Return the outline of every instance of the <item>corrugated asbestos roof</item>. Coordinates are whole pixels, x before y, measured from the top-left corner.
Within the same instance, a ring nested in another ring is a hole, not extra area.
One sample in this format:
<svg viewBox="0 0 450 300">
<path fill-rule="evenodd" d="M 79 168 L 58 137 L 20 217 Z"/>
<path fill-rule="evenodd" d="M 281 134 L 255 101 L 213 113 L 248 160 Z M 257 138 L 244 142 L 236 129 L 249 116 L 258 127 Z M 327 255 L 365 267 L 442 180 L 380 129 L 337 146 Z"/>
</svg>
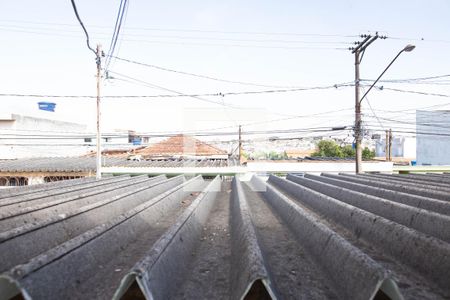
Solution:
<svg viewBox="0 0 450 300">
<path fill-rule="evenodd" d="M 95 157 L 54 157 L 52 158 L 34 158 L 11 160 L 0 160 L 0 172 L 84 172 L 95 171 L 96 167 Z M 180 158 L 168 159 L 154 159 L 137 161 L 129 160 L 125 158 L 113 157 L 102 157 L 102 166 L 109 167 L 197 167 L 220 167 L 233 166 L 237 164 L 237 160 L 233 159 L 195 159 Z"/>
<path fill-rule="evenodd" d="M 286 178 L 271 176 L 267 182 L 255 175 L 250 182 L 214 180 L 206 181 L 199 177 L 186 179 L 182 175 L 168 179 L 164 176 L 111 177 L 99 180 L 79 179 L 0 191 L 0 300 L 20 295 L 28 299 L 317 299 L 450 299 L 450 175 L 291 175 Z"/>
</svg>

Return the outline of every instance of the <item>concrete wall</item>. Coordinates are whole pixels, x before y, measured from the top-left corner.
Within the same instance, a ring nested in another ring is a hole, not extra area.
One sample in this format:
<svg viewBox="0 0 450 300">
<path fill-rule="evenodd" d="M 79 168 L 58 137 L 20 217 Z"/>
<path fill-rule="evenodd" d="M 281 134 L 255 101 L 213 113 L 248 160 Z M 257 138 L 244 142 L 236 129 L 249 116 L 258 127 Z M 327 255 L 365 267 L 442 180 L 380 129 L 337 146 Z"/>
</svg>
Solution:
<svg viewBox="0 0 450 300">
<path fill-rule="evenodd" d="M 297 163 L 257 162 L 248 162 L 246 166 L 218 167 L 130 167 L 103 167 L 101 171 L 105 174 L 166 174 L 170 175 L 177 174 L 201 174 L 205 175 L 228 174 L 239 174 L 252 173 L 263 174 L 268 173 L 283 174 L 301 172 L 306 172 L 315 174 L 319 174 L 323 172 L 330 173 L 355 173 L 355 162 L 319 162 Z M 364 172 L 373 172 L 392 173 L 393 169 L 393 162 L 362 162 L 362 168 Z"/>
<path fill-rule="evenodd" d="M 417 165 L 450 165 L 450 155 L 447 153 L 450 148 L 450 111 L 416 111 L 417 131 Z"/>
</svg>

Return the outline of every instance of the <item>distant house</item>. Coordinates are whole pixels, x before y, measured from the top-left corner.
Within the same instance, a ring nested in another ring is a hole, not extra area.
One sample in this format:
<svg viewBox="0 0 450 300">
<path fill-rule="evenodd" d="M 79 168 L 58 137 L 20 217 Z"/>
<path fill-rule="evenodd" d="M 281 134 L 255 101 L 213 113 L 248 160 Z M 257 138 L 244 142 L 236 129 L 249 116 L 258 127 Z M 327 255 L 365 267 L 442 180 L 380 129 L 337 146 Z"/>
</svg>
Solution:
<svg viewBox="0 0 450 300">
<path fill-rule="evenodd" d="M 189 157 L 221 159 L 227 159 L 229 154 L 225 151 L 197 139 L 186 135 L 176 135 L 165 140 L 134 152 L 140 156 L 147 158 L 158 157 Z"/>
</svg>

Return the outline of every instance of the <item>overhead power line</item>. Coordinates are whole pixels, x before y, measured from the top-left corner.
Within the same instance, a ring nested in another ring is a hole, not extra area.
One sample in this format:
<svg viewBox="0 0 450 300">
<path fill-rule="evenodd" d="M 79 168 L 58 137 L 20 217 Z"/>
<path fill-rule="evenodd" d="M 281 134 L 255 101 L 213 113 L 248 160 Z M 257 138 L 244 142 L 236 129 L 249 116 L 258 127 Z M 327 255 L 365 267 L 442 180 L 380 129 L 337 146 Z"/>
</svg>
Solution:
<svg viewBox="0 0 450 300">
<path fill-rule="evenodd" d="M 439 136 L 450 137 L 450 132 L 448 133 L 438 133 L 434 132 L 418 131 L 410 131 L 399 129 L 394 128 L 393 127 L 392 132 L 397 133 L 411 134 L 414 136 L 422 135 L 425 136 Z M 383 131 L 385 130 L 375 127 L 369 127 L 366 129 L 377 131 Z"/>
<path fill-rule="evenodd" d="M 294 36 L 322 37 L 324 38 L 335 37 L 352 38 L 357 37 L 356 35 L 334 34 L 307 33 L 285 32 L 274 32 L 242 31 L 227 31 L 213 30 L 191 29 L 164 28 L 149 27 L 127 27 L 131 30 L 154 31 L 177 32 L 207 33 L 233 34 L 252 35 L 261 35 Z M 73 24 L 50 22 L 39 22 L 23 20 L 0 20 L 0 22 L 13 23 L 33 24 L 40 25 L 63 26 L 73 27 Z M 110 28 L 107 26 L 94 25 L 90 27 L 101 28 Z"/>
<path fill-rule="evenodd" d="M 441 43 L 450 43 L 450 40 L 434 39 L 429 39 L 422 37 L 419 38 L 415 37 L 397 37 L 393 36 L 395 37 L 389 37 L 389 39 L 399 40 L 410 41 L 428 42 Z"/>
<path fill-rule="evenodd" d="M 111 40 L 110 47 L 106 58 L 104 70 L 105 70 L 105 74 L 108 70 L 109 66 L 111 62 L 111 58 L 113 57 L 117 43 L 120 31 L 122 27 L 122 25 L 127 8 L 128 4 L 128 0 L 121 0 L 116 20 L 115 25 L 115 26 Z"/>
<path fill-rule="evenodd" d="M 48 137 L 52 138 L 54 137 L 65 138 L 69 137 L 78 138 L 90 138 L 95 137 L 95 132 L 65 131 L 34 130 L 30 129 L 1 129 L 0 131 L 6 131 L 6 133 L 1 133 L 1 136 L 20 136 Z M 132 134 L 138 136 L 155 136 L 162 137 L 182 134 L 195 136 L 201 134 L 209 133 L 214 134 L 215 131 L 226 129 L 236 128 L 236 125 L 232 125 L 226 126 L 201 130 L 173 131 L 168 132 L 156 131 L 157 132 L 137 131 Z M 299 115 L 286 118 L 273 119 L 254 122 L 251 122 L 240 124 L 244 127 L 271 123 L 303 118 L 317 118 L 326 115 L 352 110 L 352 107 L 343 109 L 328 111 L 318 113 Z M 101 135 L 105 138 L 126 137 L 131 133 L 124 132 L 112 132 Z M 235 134 L 235 132 L 231 130 L 230 134 Z"/>
<path fill-rule="evenodd" d="M 391 113 L 396 114 L 401 113 L 402 115 L 406 114 L 410 114 L 415 115 L 417 110 L 425 110 L 433 108 L 437 108 L 441 107 L 448 106 L 450 105 L 450 102 L 447 102 L 447 103 L 432 105 L 433 106 L 429 106 L 414 108 L 399 110 L 385 110 L 375 109 L 375 111 L 377 111 L 385 113 Z M 439 112 L 442 113 L 448 113 L 446 112 Z"/>
<path fill-rule="evenodd" d="M 126 98 L 132 99 L 147 98 L 167 98 L 190 97 L 219 97 L 240 95 L 261 94 L 284 93 L 306 91 L 319 90 L 336 89 L 344 87 L 351 87 L 355 85 L 350 82 L 346 82 L 332 85 L 297 88 L 278 89 L 254 91 L 219 92 L 217 93 L 201 93 L 195 94 L 178 92 L 150 83 L 115 72 L 111 71 L 109 72 L 135 81 L 152 88 L 168 91 L 176 94 L 139 95 L 106 95 L 101 98 L 117 99 Z M 6 93 L 5 93 L 0 93 L 0 97 L 19 97 L 54 98 L 82 98 L 95 99 L 97 96 L 87 95 L 73 95 L 39 94 Z M 406 93 L 410 93 L 427 96 L 450 97 L 450 95 L 418 91 L 390 88 L 382 86 L 376 86 L 377 89 L 381 91 L 385 90 Z M 204 101 L 211 102 L 223 105 L 219 102 L 206 99 L 201 100 Z"/>
<path fill-rule="evenodd" d="M 297 139 L 307 137 L 312 134 L 320 134 L 314 136 L 342 136 L 343 132 L 352 130 L 351 126 L 336 129 L 328 128 L 309 130 L 290 131 L 288 134 L 294 134 L 294 136 L 288 137 L 261 137 L 247 138 L 243 141 L 249 142 L 253 141 L 278 140 L 282 140 Z M 83 143 L 64 143 L 60 144 L 50 143 L 2 143 L 2 145 L 11 146 L 51 146 L 55 147 L 64 146 L 76 146 L 95 147 L 97 144 L 90 142 Z M 433 132 L 409 130 L 406 128 L 400 128 L 392 127 L 392 132 L 399 134 L 409 134 L 415 136 L 421 135 L 424 136 L 429 136 L 450 137 L 450 130 L 448 133 L 442 132 Z M 203 136 L 229 136 L 236 135 L 236 131 L 232 133 L 229 133 L 209 135 L 191 135 L 196 137 Z M 244 133 L 244 135 L 264 135 L 275 134 L 278 132 L 272 131 L 267 131 L 262 133 Z M 377 126 L 365 126 L 365 129 L 375 131 L 385 131 Z M 109 146 L 132 146 L 128 143 L 108 143 Z M 213 141 L 214 143 L 221 142 L 235 142 L 238 140 L 233 140 L 225 139 L 227 140 Z M 149 137 L 170 137 L 174 135 L 155 135 Z M 0 140 L 6 140 L 9 138 L 0 138 Z"/>
<path fill-rule="evenodd" d="M 261 94 L 279 93 L 296 92 L 300 91 L 317 90 L 332 89 L 336 89 L 342 87 L 352 86 L 354 84 L 351 82 L 347 82 L 345 83 L 341 83 L 332 85 L 324 86 L 305 87 L 299 88 L 295 88 L 275 89 L 271 90 L 249 91 L 227 92 L 212 93 L 206 94 L 196 94 L 192 95 L 180 93 L 180 92 L 174 92 L 180 96 L 196 97 L 203 96 L 211 96 L 220 97 L 238 95 Z M 110 71 L 112 74 L 116 74 L 143 84 L 155 88 L 160 88 L 159 86 L 125 75 L 115 72 Z M 161 89 L 168 91 L 173 92 L 175 91 L 165 88 Z M 217 104 L 221 104 L 221 103 L 213 101 Z M 212 100 L 206 100 L 210 102 Z M 206 99 L 201 99 L 204 101 Z"/>
<path fill-rule="evenodd" d="M 110 73 L 118 75 L 135 81 L 143 84 L 149 87 L 153 88 L 170 92 L 179 95 L 177 96 L 188 97 L 192 98 L 205 102 L 212 103 L 217 105 L 226 106 L 234 108 L 239 108 L 234 106 L 227 104 L 223 102 L 219 102 L 208 99 L 202 98 L 205 96 L 221 96 L 219 95 L 190 95 L 171 89 L 166 88 L 161 86 L 138 79 L 122 74 L 116 72 L 110 71 Z"/>
<path fill-rule="evenodd" d="M 296 44 L 341 45 L 347 44 L 347 42 L 341 41 L 324 41 L 304 40 L 288 39 L 290 40 L 278 39 L 260 39 L 238 38 L 226 38 L 206 36 L 199 36 L 167 35 L 139 34 L 129 33 L 129 27 L 127 27 L 128 32 L 122 34 L 122 36 L 133 37 L 142 37 L 153 38 L 170 39 L 193 40 L 225 41 L 251 43 L 249 42 L 258 43 L 275 43 Z M 53 34 L 54 32 L 63 33 L 75 33 L 78 31 L 57 27 L 59 28 L 47 28 L 31 26 L 4 25 L 0 23 L 0 28 L 6 31 L 10 31 L 21 30 L 22 32 L 37 33 L 44 33 Z M 91 33 L 98 35 L 110 35 L 105 32 L 99 31 L 91 31 Z M 126 11 L 125 10 L 124 19 L 126 15 Z"/>
<path fill-rule="evenodd" d="M 450 129 L 450 122 L 444 123 L 445 124 L 449 125 L 447 126 L 440 125 L 439 123 L 426 122 L 428 123 L 421 122 L 417 122 L 415 121 L 413 122 L 409 122 L 393 119 L 380 117 L 381 119 L 395 123 L 405 124 L 415 126 L 419 125 L 420 126 L 430 127 L 439 128 Z"/>
<path fill-rule="evenodd" d="M 391 79 L 379 80 L 379 82 L 399 83 L 407 82 L 407 83 L 411 82 L 424 81 L 430 80 L 443 78 L 450 77 L 450 74 L 443 74 L 445 75 L 440 75 L 424 77 L 413 78 L 399 79 Z M 361 81 L 368 81 L 372 82 L 375 80 L 371 79 L 361 79 Z"/>
<path fill-rule="evenodd" d="M 144 43 L 168 45 L 198 46 L 225 47 L 243 48 L 268 49 L 300 50 L 346 50 L 348 49 L 343 47 L 309 46 L 289 46 L 273 44 L 271 45 L 251 44 L 235 43 L 216 43 L 194 42 L 186 42 L 185 39 L 206 40 L 217 40 L 217 38 L 205 38 L 187 37 L 153 36 L 155 38 L 174 39 L 172 40 L 155 40 L 131 38 L 122 38 L 121 41 L 125 42 Z M 35 29 L 31 30 L 23 29 L 15 29 L 5 28 L 4 26 L 0 26 L 0 31 L 7 31 L 25 33 L 47 36 L 55 36 L 67 38 L 78 38 L 78 36 L 65 34 L 61 31 L 58 33 L 52 32 L 40 32 Z M 284 43 L 289 42 L 298 43 L 302 43 L 305 41 L 271 41 L 275 43 Z M 319 43 L 311 42 L 310 44 L 323 44 Z M 269 42 L 267 41 L 253 41 L 256 42 Z M 100 35 L 106 35 L 106 33 L 100 33 Z M 124 36 L 132 36 L 131 34 L 127 34 Z M 247 42 L 253 42 L 248 40 L 247 40 Z"/>
<path fill-rule="evenodd" d="M 263 45 L 247 44 L 225 43 L 211 43 L 197 42 L 175 41 L 163 41 L 135 39 L 123 39 L 123 41 L 130 42 L 144 43 L 173 45 L 192 46 L 200 46 L 223 47 L 245 48 L 266 49 L 272 49 L 295 50 L 339 50 L 343 51 L 348 49 L 344 47 L 326 47 L 320 46 L 322 47 L 316 46 L 294 46 L 272 45 Z"/>
<path fill-rule="evenodd" d="M 269 85 L 265 84 L 261 84 L 249 82 L 229 80 L 205 75 L 196 74 L 188 72 L 171 69 L 151 64 L 144 63 L 128 59 L 122 58 L 115 56 L 114 57 L 112 57 L 116 59 L 122 61 L 139 65 L 156 69 L 169 72 L 200 78 L 216 81 L 228 83 L 245 85 L 261 87 L 276 88 L 292 88 L 292 86 Z"/>
<path fill-rule="evenodd" d="M 214 30 L 192 29 L 166 28 L 150 27 L 127 27 L 128 30 L 143 31 L 175 32 L 186 32 L 199 34 L 203 33 L 207 33 L 233 35 L 253 35 L 276 36 L 295 36 L 319 38 L 355 38 L 360 37 L 360 35 L 350 34 L 325 34 L 310 32 L 273 32 L 251 31 L 226 31 Z M 73 24 L 53 22 L 44 22 L 21 20 L 7 20 L 0 20 L 2 23 L 42 25 L 60 27 L 62 26 L 67 27 L 73 27 Z M 450 40 L 433 39 L 429 39 L 425 37 L 395 37 L 389 36 L 388 39 L 411 41 L 429 42 L 440 43 L 450 43 Z M 105 28 L 109 29 L 109 26 L 95 25 L 89 26 L 93 28 L 105 29 Z"/>
<path fill-rule="evenodd" d="M 223 100 L 223 97 L 229 95 L 258 94 L 271 93 L 295 91 L 317 89 L 324 89 L 324 87 L 317 87 L 296 89 L 278 90 L 254 91 L 237 92 L 229 93 L 231 92 L 224 93 L 202 94 L 192 95 L 186 94 L 176 91 L 169 89 L 138 79 L 125 75 L 116 72 L 110 71 L 110 73 L 118 75 L 135 81 L 140 83 L 147 87 L 160 89 L 171 92 L 176 93 L 180 97 L 190 97 L 201 101 L 208 102 L 218 105 L 235 109 L 246 109 L 246 108 L 225 103 L 224 101 L 215 101 L 203 98 L 203 97 L 208 96 L 212 96 L 219 97 Z M 336 84 L 328 88 L 337 88 L 346 85 L 344 84 L 338 84 L 340 85 Z M 273 114 L 281 115 L 281 114 L 273 112 Z"/>
<path fill-rule="evenodd" d="M 179 92 L 137 79 L 110 70 L 110 73 L 119 75 L 136 81 L 146 85 L 149 87 L 176 93 L 176 95 L 170 94 L 146 95 L 105 95 L 101 98 L 117 99 L 124 98 L 167 98 L 190 97 L 218 97 L 239 95 L 258 94 L 284 93 L 316 90 L 335 89 L 339 88 L 353 86 L 349 83 L 344 83 L 326 86 L 308 87 L 303 88 L 281 89 L 254 91 L 218 92 L 220 93 L 207 93 L 191 94 Z M 96 96 L 88 95 L 62 95 L 40 94 L 31 94 L 9 93 L 0 93 L 0 97 L 24 97 L 57 98 L 91 98 L 95 100 Z M 212 102 L 216 104 L 220 104 L 220 102 L 212 101 L 213 100 L 203 99 L 202 101 Z"/>
<path fill-rule="evenodd" d="M 366 95 L 365 99 L 373 115 L 374 115 L 378 122 L 381 127 L 384 128 L 384 127 L 380 120 L 376 114 L 374 110 L 371 105 L 371 104 L 367 96 Z M 365 90 L 363 86 L 362 89 L 365 94 Z"/>
<path fill-rule="evenodd" d="M 331 127 L 322 127 L 300 128 L 283 129 L 267 130 L 259 130 L 245 131 L 244 134 L 247 135 L 257 135 L 280 134 L 310 133 L 326 132 L 337 131 L 342 131 L 349 130 L 352 126 L 340 126 L 335 128 Z M 1 135 L 0 140 L 37 140 L 66 139 L 68 140 L 88 138 L 94 137 L 89 135 L 85 136 L 35 136 L 31 137 L 27 135 L 15 135 L 13 134 L 10 136 Z M 219 136 L 229 136 L 236 135 L 235 131 L 224 131 L 220 132 L 204 132 L 192 134 L 190 135 L 194 136 L 212 137 Z M 150 137 L 170 137 L 180 135 L 178 134 L 144 134 L 140 133 L 135 135 Z M 105 136 L 106 138 L 113 137 L 128 137 L 128 135 L 118 135 L 114 136 Z"/>
<path fill-rule="evenodd" d="M 253 43 L 296 44 L 324 45 L 325 44 L 345 44 L 345 42 L 324 42 L 297 40 L 273 40 L 227 39 L 223 38 L 201 37 L 166 36 L 160 35 L 144 35 L 127 33 L 120 36 L 125 37 L 131 37 L 133 38 L 122 38 L 121 41 L 132 42 L 166 44 L 177 44 L 194 45 L 237 47 L 288 49 L 305 49 L 346 50 L 343 48 L 304 46 L 296 46 L 292 47 L 284 46 L 274 46 L 251 44 L 219 44 L 188 42 L 184 40 L 195 40 L 218 41 Z M 25 33 L 48 36 L 55 36 L 69 38 L 79 38 L 78 35 L 68 34 L 65 32 L 76 33 L 76 31 L 70 30 L 57 30 L 37 28 L 28 29 L 27 27 L 13 26 L 4 26 L 0 25 L 0 30 L 4 31 Z M 92 32 L 97 36 L 105 36 L 109 34 L 100 32 Z M 142 37 L 157 39 L 164 39 L 162 40 L 138 39 L 132 37 Z"/>
<path fill-rule="evenodd" d="M 86 38 L 86 42 L 88 49 L 92 51 L 95 55 L 97 55 L 96 51 L 90 46 L 89 36 L 88 32 L 83 23 L 78 13 L 76 5 L 74 0 L 71 0 L 71 3 L 75 14 L 77 19 L 81 26 L 85 34 Z"/>
<path fill-rule="evenodd" d="M 425 92 L 421 91 L 407 90 L 392 88 L 381 86 L 376 86 L 377 89 L 382 90 L 386 90 L 404 93 L 408 93 L 422 95 L 428 96 L 445 97 L 450 97 L 450 95 L 446 94 L 435 93 Z"/>
<path fill-rule="evenodd" d="M 0 131 L 7 131 L 6 135 L 17 135 L 17 133 L 10 133 L 13 132 L 25 132 L 18 135 L 31 135 L 30 132 L 35 132 L 39 134 L 31 134 L 34 136 L 59 136 L 63 135 L 68 136 L 89 137 L 96 134 L 92 132 L 70 131 L 39 130 L 27 129 L 0 129 Z M 328 115 L 352 110 L 352 107 L 348 108 L 309 114 L 298 115 L 289 117 L 274 119 L 251 122 L 240 124 L 244 127 L 247 127 L 257 125 L 273 123 L 302 118 L 319 118 Z M 160 135 L 179 134 L 194 135 L 198 133 L 211 132 L 224 129 L 237 128 L 236 124 L 235 125 L 225 126 L 200 130 L 177 131 L 163 132 L 134 132 L 135 135 L 153 135 L 157 134 Z M 108 137 L 127 136 L 128 132 L 114 132 L 110 133 L 104 133 L 102 137 Z M 334 118 L 337 116 L 329 116 L 330 117 Z"/>
</svg>

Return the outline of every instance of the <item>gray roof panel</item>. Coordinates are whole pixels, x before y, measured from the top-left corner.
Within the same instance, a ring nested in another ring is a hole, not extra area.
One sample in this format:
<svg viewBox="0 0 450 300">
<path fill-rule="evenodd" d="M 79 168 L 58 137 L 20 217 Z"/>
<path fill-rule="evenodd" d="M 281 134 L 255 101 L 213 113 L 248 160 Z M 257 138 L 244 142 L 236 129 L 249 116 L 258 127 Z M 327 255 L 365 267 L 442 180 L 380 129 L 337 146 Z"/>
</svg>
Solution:
<svg viewBox="0 0 450 300">
<path fill-rule="evenodd" d="M 32 158 L 12 160 L 0 160 L 0 172 L 70 172 L 95 172 L 96 168 L 96 164 L 95 157 L 57 157 L 53 158 Z M 193 167 L 224 167 L 235 164 L 235 160 L 217 159 L 203 159 L 181 158 L 154 159 L 135 161 L 124 158 L 112 157 L 102 157 L 102 166 L 109 167 L 182 167 L 186 166 Z"/>
<path fill-rule="evenodd" d="M 105 299 L 140 296 L 149 299 L 201 298 L 240 299 L 246 296 L 269 299 L 303 298 L 308 299 L 370 299 L 387 296 L 393 299 L 448 299 L 450 295 L 448 272 L 450 268 L 449 216 L 436 210 L 450 202 L 424 196 L 421 188 L 406 187 L 399 192 L 401 184 L 377 181 L 382 177 L 333 175 L 317 176 L 289 175 L 287 179 L 271 176 L 267 182 L 255 175 L 250 182 L 222 181 L 219 177 L 206 182 L 197 176 L 187 181 L 181 176 L 168 179 L 163 176 L 151 179 L 144 176 L 96 182 L 73 182 L 73 189 L 67 183 L 58 194 L 54 185 L 48 184 L 50 193 L 34 198 L 28 192 L 8 199 L 13 203 L 8 212 L 17 214 L 0 220 L 0 298 L 8 299 L 20 292 L 30 299 Z M 435 180 L 423 180 L 432 192 L 442 183 Z M 402 176 L 392 176 L 392 182 L 402 180 Z M 373 184 L 367 186 L 367 194 L 364 189 L 366 181 Z M 411 181 L 407 175 L 405 184 Z M 17 218 L 15 223 L 7 220 Z"/>
</svg>

